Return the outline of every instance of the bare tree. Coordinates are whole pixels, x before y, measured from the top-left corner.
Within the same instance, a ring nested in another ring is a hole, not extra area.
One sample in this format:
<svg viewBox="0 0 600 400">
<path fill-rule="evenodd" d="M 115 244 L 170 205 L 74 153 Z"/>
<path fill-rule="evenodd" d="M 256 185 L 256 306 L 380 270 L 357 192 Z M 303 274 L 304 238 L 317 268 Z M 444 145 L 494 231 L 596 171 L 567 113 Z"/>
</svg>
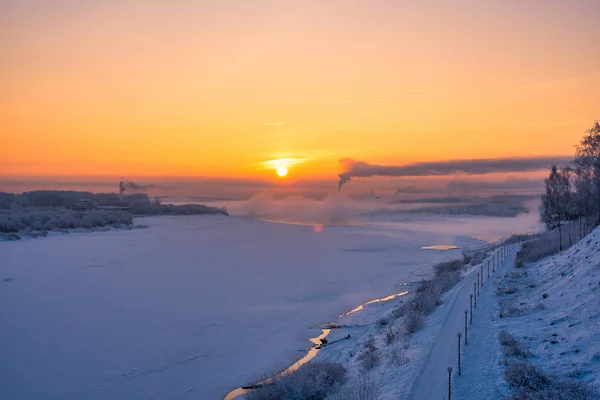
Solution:
<svg viewBox="0 0 600 400">
<path fill-rule="evenodd" d="M 545 180 L 546 188 L 546 192 L 542 197 L 542 218 L 548 229 L 552 230 L 557 227 L 559 231 L 560 252 L 563 250 L 562 237 L 562 224 L 568 217 L 570 190 L 570 185 L 567 176 L 559 170 L 553 164 L 549 177 Z"/>
<path fill-rule="evenodd" d="M 572 221 L 579 220 L 579 239 L 587 234 L 591 228 L 600 224 L 600 122 L 596 120 L 591 129 L 587 130 L 579 145 L 576 149 L 576 154 L 571 166 L 566 166 L 559 170 L 554 164 L 546 181 L 546 191 L 542 198 L 541 217 L 548 230 L 552 230 L 558 227 L 560 251 L 563 251 L 562 234 L 562 226 L 564 222 L 569 222 L 569 245 L 573 244 L 572 234 L 570 226 Z"/>
<path fill-rule="evenodd" d="M 587 131 L 587 135 L 583 137 L 580 143 L 576 150 L 576 155 L 574 163 L 580 172 L 582 178 L 580 195 L 585 196 L 586 219 L 591 218 L 594 225 L 600 224 L 600 121 L 595 121 L 593 127 Z"/>
</svg>

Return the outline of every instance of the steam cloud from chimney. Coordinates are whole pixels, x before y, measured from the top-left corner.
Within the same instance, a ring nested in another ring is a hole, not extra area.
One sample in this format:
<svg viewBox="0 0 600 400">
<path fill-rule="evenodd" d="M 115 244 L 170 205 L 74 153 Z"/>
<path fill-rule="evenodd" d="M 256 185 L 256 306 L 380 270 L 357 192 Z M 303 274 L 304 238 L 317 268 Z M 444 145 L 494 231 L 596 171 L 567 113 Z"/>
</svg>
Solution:
<svg viewBox="0 0 600 400">
<path fill-rule="evenodd" d="M 140 193 L 144 192 L 149 189 L 155 187 L 155 185 L 148 185 L 138 184 L 132 181 L 129 181 L 122 177 L 119 183 L 119 193 L 121 197 L 125 192 Z"/>
<path fill-rule="evenodd" d="M 379 176 L 388 177 L 446 176 L 460 173 L 471 175 L 494 173 L 526 172 L 547 169 L 552 165 L 568 165 L 571 157 L 561 156 L 545 156 L 543 157 L 532 157 L 462 160 L 455 160 L 435 162 L 426 162 L 403 165 L 383 165 L 369 164 L 363 161 L 357 161 L 347 158 L 339 160 L 343 172 L 339 174 L 338 191 L 340 191 L 342 186 L 353 178 L 363 178 Z"/>
</svg>

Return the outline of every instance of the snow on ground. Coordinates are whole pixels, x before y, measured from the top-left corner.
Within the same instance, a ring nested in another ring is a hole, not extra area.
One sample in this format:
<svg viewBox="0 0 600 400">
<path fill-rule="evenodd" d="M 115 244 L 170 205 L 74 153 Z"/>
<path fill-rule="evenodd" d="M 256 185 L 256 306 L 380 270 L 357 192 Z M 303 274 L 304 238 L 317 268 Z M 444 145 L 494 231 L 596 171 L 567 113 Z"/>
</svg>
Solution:
<svg viewBox="0 0 600 400">
<path fill-rule="evenodd" d="M 492 280 L 494 275 L 505 269 L 508 263 L 506 259 L 501 263 L 495 273 L 490 272 L 490 280 L 486 286 L 487 270 L 487 260 L 483 262 L 484 270 L 484 286 L 478 289 L 479 296 L 475 299 L 477 304 L 473 309 L 473 324 L 469 324 L 467 330 L 468 345 L 461 350 L 461 364 L 466 366 L 465 373 L 458 377 L 458 332 L 464 333 L 464 310 L 470 310 L 470 294 L 474 294 L 474 284 L 478 278 L 477 273 L 481 271 L 481 265 L 471 268 L 461 282 L 450 292 L 446 296 L 444 304 L 433 313 L 432 318 L 438 320 L 431 323 L 431 330 L 439 332 L 430 345 L 424 347 L 430 350 L 423 366 L 419 370 L 418 376 L 412 387 L 410 398 L 415 400 L 422 399 L 442 400 L 448 397 L 448 377 L 447 368 L 452 366 L 455 385 L 453 393 L 457 394 L 456 399 L 492 399 L 496 397 L 485 388 L 489 387 L 489 382 L 486 378 L 490 373 L 494 365 L 488 363 L 488 350 L 495 348 L 489 344 L 489 338 L 494 336 L 491 332 L 489 321 L 493 304 Z M 463 336 L 461 346 L 465 345 Z"/>
<path fill-rule="evenodd" d="M 515 257 L 519 247 L 515 246 L 508 254 L 495 273 L 490 275 L 490 281 L 485 281 L 477 301 L 477 306 L 473 314 L 473 323 L 468 325 L 468 345 L 464 347 L 464 337 L 461 346 L 461 376 L 457 376 L 457 348 L 454 352 L 455 362 L 451 364 L 455 370 L 453 376 L 453 395 L 458 399 L 489 400 L 504 398 L 499 388 L 501 381 L 502 370 L 499 366 L 499 362 L 502 356 L 498 340 L 499 331 L 494 322 L 496 318 L 497 303 L 495 295 L 497 286 L 501 276 L 511 270 L 514 265 Z M 461 302 L 464 308 L 468 308 L 470 300 L 466 299 L 467 293 L 463 293 Z"/>
<path fill-rule="evenodd" d="M 51 235 L 47 238 L 0 243 L 0 393 L 7 398 L 32 399 L 91 399 L 166 398 L 221 398 L 225 393 L 266 373 L 282 369 L 303 355 L 308 346 L 307 339 L 320 331 L 311 327 L 336 319 L 338 315 L 368 300 L 398 292 L 398 284 L 415 281 L 430 275 L 433 263 L 460 254 L 460 250 L 442 252 L 419 249 L 426 245 L 478 245 L 472 236 L 509 234 L 515 224 L 490 227 L 502 219 L 412 216 L 391 221 L 374 220 L 351 226 L 326 226 L 322 230 L 309 226 L 269 223 L 246 218 L 214 216 L 144 218 L 137 221 L 150 227 L 142 230 Z M 342 319 L 360 324 L 360 318 L 377 318 L 377 313 L 354 313 Z M 385 306 L 384 302 L 367 306 L 370 311 Z"/>
<path fill-rule="evenodd" d="M 457 371 L 457 333 L 464 330 L 464 310 L 469 308 L 469 295 L 473 290 L 473 284 L 483 265 L 484 277 L 484 285 L 481 289 L 482 302 L 474 311 L 474 324 L 468 326 L 477 332 L 469 332 L 469 358 L 486 358 L 488 351 L 494 351 L 497 346 L 489 346 L 489 337 L 496 337 L 490 323 L 494 302 L 493 296 L 494 290 L 487 278 L 487 260 L 491 260 L 492 252 L 489 257 L 481 264 L 471 267 L 465 272 L 462 280 L 442 297 L 442 304 L 426 318 L 425 326 L 413 334 L 408 341 L 398 338 L 391 343 L 387 342 L 387 332 L 391 330 L 396 332 L 401 331 L 402 318 L 395 324 L 383 326 L 379 321 L 387 316 L 406 299 L 401 298 L 385 303 L 370 305 L 366 313 L 353 314 L 336 321 L 343 326 L 328 336 L 329 340 L 334 342 L 343 338 L 350 334 L 350 338 L 324 347 L 315 359 L 341 362 L 347 367 L 354 378 L 366 373 L 374 377 L 378 391 L 378 398 L 383 400 L 403 398 L 416 399 L 446 399 L 448 394 L 447 389 L 447 368 L 451 366 Z M 377 347 L 379 360 L 375 367 L 366 372 L 356 356 L 361 353 L 370 340 Z M 491 399 L 496 397 L 489 391 L 478 391 L 473 397 L 469 391 L 459 389 L 465 396 L 458 398 Z M 495 358 L 483 360 L 490 365 L 477 371 L 479 376 L 489 374 L 495 363 Z M 507 268 L 514 259 L 514 254 L 500 265 L 495 275 L 490 271 L 491 279 Z M 469 381 L 469 387 L 485 386 L 487 382 Z"/>
<path fill-rule="evenodd" d="M 342 362 L 350 367 L 352 375 L 357 376 L 364 372 L 355 356 L 360 353 L 368 342 L 372 341 L 379 350 L 381 361 L 370 372 L 376 379 L 380 399 L 395 399 L 399 398 L 444 400 L 448 398 L 448 367 L 452 367 L 452 398 L 482 400 L 501 399 L 513 393 L 503 378 L 505 356 L 498 340 L 499 333 L 505 329 L 532 353 L 527 362 L 540 365 L 547 374 L 595 383 L 600 382 L 600 308 L 597 303 L 600 290 L 600 227 L 578 244 L 562 253 L 528 265 L 524 268 L 515 268 L 515 257 L 519 247 L 513 247 L 495 271 L 487 279 L 487 261 L 483 263 L 484 279 L 474 312 L 473 323 L 468 322 L 468 346 L 464 341 L 464 310 L 470 309 L 470 297 L 481 265 L 471 268 L 457 285 L 443 296 L 443 303 L 427 318 L 425 327 L 416 332 L 406 344 L 390 344 L 383 340 L 387 326 L 376 323 L 397 306 L 390 303 L 380 305 L 367 315 L 357 315 L 353 324 L 347 324 L 330 336 L 334 341 L 350 331 L 352 338 L 323 349 L 318 357 Z M 390 365 L 390 360 L 397 359 L 399 350 L 408 361 L 402 365 Z M 461 332 L 461 376 L 458 375 L 458 332 Z"/>
<path fill-rule="evenodd" d="M 505 357 L 497 336 L 503 329 L 509 332 L 532 353 L 527 362 L 540 365 L 547 374 L 596 383 L 600 382 L 600 308 L 597 303 L 600 292 L 600 227 L 579 243 L 564 252 L 521 268 L 515 268 L 515 256 L 520 247 L 514 246 L 496 270 L 487 279 L 487 262 L 471 268 L 457 285 L 443 296 L 443 303 L 426 319 L 425 327 L 413 334 L 408 342 L 390 344 L 385 340 L 388 327 L 377 323 L 407 298 L 370 306 L 368 313 L 350 316 L 352 321 L 339 320 L 343 327 L 328 337 L 335 342 L 350 333 L 351 338 L 326 347 L 317 355 L 317 359 L 339 361 L 349 367 L 351 375 L 355 377 L 366 372 L 357 357 L 369 341 L 377 347 L 380 360 L 369 373 L 374 376 L 380 400 L 397 398 L 442 400 L 448 398 L 448 367 L 452 367 L 452 398 L 482 400 L 502 399 L 512 393 L 503 376 Z M 468 322 L 468 345 L 464 344 L 464 310 L 470 309 L 470 297 L 482 264 L 484 273 L 484 283 L 478 296 L 472 324 Z M 458 332 L 461 332 L 461 375 L 458 377 Z M 398 352 L 405 358 L 404 363 L 397 364 Z"/>
<path fill-rule="evenodd" d="M 515 268 L 503 278 L 499 285 L 498 298 L 500 305 L 496 307 L 495 324 L 497 331 L 505 330 L 511 333 L 515 339 L 531 351 L 532 356 L 528 358 L 529 362 L 540 365 L 545 372 L 554 375 L 579 379 L 600 384 L 600 227 L 596 229 L 577 244 L 561 253 L 527 265 L 523 268 Z"/>
</svg>

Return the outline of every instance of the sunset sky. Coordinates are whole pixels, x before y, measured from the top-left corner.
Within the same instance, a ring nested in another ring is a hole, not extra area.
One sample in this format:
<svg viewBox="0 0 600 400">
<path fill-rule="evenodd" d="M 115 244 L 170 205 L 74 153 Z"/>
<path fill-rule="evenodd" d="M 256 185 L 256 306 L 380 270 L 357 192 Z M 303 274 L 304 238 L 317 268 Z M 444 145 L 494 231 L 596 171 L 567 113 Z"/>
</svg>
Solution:
<svg viewBox="0 0 600 400">
<path fill-rule="evenodd" d="M 518 0 L 489 1 L 471 0 L 410 1 L 392 0 L 347 0 L 92 1 L 2 0 L 0 4 L 0 176 L 92 175 L 233 177 L 254 178 L 276 177 L 277 159 L 288 158 L 289 179 L 318 179 L 338 176 L 340 159 L 347 157 L 375 164 L 391 165 L 456 159 L 569 155 L 587 129 L 600 117 L 600 1 Z"/>
</svg>

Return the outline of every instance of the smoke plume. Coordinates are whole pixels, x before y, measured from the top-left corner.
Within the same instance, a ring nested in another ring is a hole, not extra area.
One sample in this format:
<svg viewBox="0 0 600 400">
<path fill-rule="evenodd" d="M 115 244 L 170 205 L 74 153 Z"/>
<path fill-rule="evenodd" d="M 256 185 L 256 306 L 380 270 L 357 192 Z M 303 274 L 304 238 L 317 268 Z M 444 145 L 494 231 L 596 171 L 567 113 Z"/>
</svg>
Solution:
<svg viewBox="0 0 600 400">
<path fill-rule="evenodd" d="M 122 196 L 125 192 L 138 193 L 142 193 L 149 189 L 155 187 L 155 185 L 145 185 L 136 183 L 132 181 L 129 181 L 122 177 L 119 183 L 119 192 Z"/>
<path fill-rule="evenodd" d="M 339 174 L 338 192 L 346 182 L 354 178 L 362 177 L 362 178 L 378 176 L 393 177 L 438 176 L 444 176 L 459 173 L 474 175 L 493 173 L 506 173 L 523 172 L 547 169 L 552 165 L 567 165 L 570 161 L 570 157 L 552 156 L 532 157 L 464 160 L 452 160 L 448 161 L 416 163 L 404 165 L 377 165 L 345 158 L 339 161 L 344 172 Z"/>
</svg>

